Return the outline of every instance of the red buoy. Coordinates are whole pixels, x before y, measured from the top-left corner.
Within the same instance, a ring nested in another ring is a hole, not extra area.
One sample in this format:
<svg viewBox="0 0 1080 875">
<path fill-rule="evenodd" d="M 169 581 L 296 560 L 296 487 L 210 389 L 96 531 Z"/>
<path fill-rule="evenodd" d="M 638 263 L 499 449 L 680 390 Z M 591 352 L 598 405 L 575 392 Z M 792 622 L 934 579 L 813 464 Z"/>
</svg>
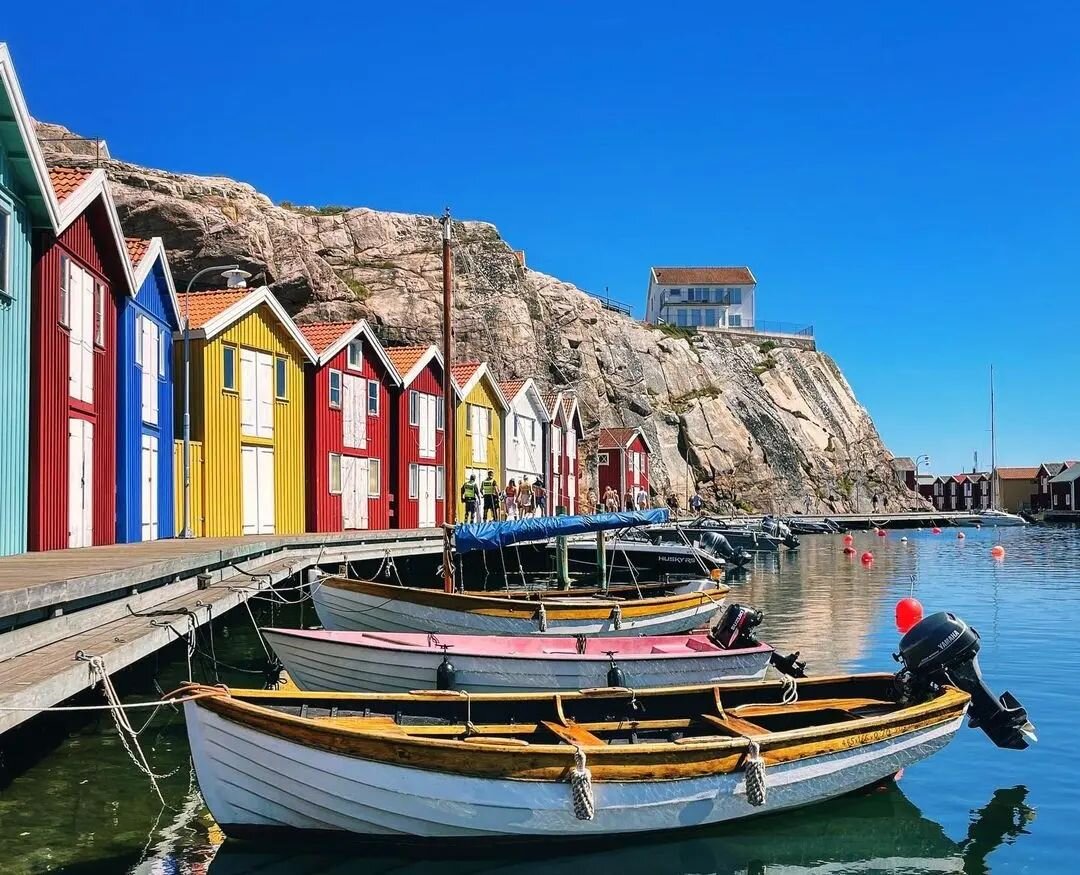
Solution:
<svg viewBox="0 0 1080 875">
<path fill-rule="evenodd" d="M 887 533 L 885 532 L 887 531 L 882 528 L 878 528 L 876 532 L 877 536 L 881 537 L 885 537 Z"/>
<path fill-rule="evenodd" d="M 854 537 L 849 533 L 844 535 L 842 540 L 845 545 L 851 545 L 854 541 Z"/>
<path fill-rule="evenodd" d="M 965 539 L 966 535 L 962 531 L 957 533 L 957 539 L 960 540 Z"/>
<path fill-rule="evenodd" d="M 874 560 L 874 555 L 869 551 L 865 551 L 861 557 L 861 561 L 865 564 L 871 564 Z"/>
<path fill-rule="evenodd" d="M 924 612 L 922 604 L 913 597 L 907 597 L 900 600 L 895 606 L 895 616 L 897 628 L 901 633 L 905 633 L 909 630 L 923 618 Z"/>
<path fill-rule="evenodd" d="M 939 534 L 941 533 L 941 529 L 936 526 L 932 528 L 932 534 Z"/>
<path fill-rule="evenodd" d="M 990 554 L 993 558 L 998 559 L 1004 559 L 1006 554 L 1005 548 L 1000 545 L 996 545 L 991 548 Z"/>
<path fill-rule="evenodd" d="M 843 548 L 843 552 L 845 555 L 852 556 L 856 553 L 856 549 L 852 545 L 847 545 Z"/>
</svg>

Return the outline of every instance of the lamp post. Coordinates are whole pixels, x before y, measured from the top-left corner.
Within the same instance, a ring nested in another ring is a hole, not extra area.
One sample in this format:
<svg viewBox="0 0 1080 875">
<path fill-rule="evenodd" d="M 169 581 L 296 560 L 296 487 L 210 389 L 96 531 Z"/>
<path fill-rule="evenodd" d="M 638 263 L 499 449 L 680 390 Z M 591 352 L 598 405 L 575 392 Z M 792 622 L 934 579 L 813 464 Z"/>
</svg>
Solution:
<svg viewBox="0 0 1080 875">
<path fill-rule="evenodd" d="M 223 272 L 240 269 L 238 264 L 208 267 L 198 271 L 189 279 L 185 292 L 183 351 L 184 373 L 183 418 L 183 476 L 184 480 L 183 521 L 181 537 L 186 539 L 194 537 L 191 526 L 190 439 L 190 294 L 195 280 L 202 275 L 215 271 Z"/>
<path fill-rule="evenodd" d="M 930 462 L 930 457 L 926 454 L 918 455 L 915 460 L 916 471 L 915 482 L 915 489 L 916 495 L 919 495 L 919 471 L 922 464 L 924 463 L 929 466 Z"/>
</svg>

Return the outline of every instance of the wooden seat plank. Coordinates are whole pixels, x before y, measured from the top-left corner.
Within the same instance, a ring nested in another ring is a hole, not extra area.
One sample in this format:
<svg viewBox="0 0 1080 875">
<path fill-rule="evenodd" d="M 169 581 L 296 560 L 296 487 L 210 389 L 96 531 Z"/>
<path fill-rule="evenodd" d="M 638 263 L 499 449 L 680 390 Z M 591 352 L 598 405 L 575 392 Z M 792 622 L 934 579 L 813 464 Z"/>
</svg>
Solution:
<svg viewBox="0 0 1080 875">
<path fill-rule="evenodd" d="M 589 746 L 606 744 L 603 740 L 576 724 L 569 724 L 565 726 L 548 721 L 542 721 L 542 725 L 561 739 L 573 745 Z"/>
<path fill-rule="evenodd" d="M 709 714 L 702 714 L 701 719 L 716 727 L 722 728 L 738 736 L 766 735 L 770 731 L 752 722 L 730 715 L 720 717 Z"/>
</svg>

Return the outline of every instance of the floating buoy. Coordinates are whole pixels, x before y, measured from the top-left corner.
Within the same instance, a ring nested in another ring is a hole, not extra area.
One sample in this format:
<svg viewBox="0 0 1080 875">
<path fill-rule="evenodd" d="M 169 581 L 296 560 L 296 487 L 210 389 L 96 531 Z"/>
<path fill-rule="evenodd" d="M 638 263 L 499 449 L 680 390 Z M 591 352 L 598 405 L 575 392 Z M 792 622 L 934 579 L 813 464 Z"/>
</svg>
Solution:
<svg viewBox="0 0 1080 875">
<path fill-rule="evenodd" d="M 977 529 L 981 529 L 981 525 L 980 523 L 976 523 L 974 527 Z"/>
<path fill-rule="evenodd" d="M 936 526 L 932 528 L 932 534 L 941 534 L 941 529 Z"/>
<path fill-rule="evenodd" d="M 874 560 L 874 555 L 869 551 L 867 551 L 862 554 L 861 559 L 862 563 L 867 564 L 871 564 Z"/>
<path fill-rule="evenodd" d="M 851 545 L 854 541 L 854 537 L 850 534 L 845 534 L 842 540 L 845 545 Z"/>
<path fill-rule="evenodd" d="M 908 539 L 906 536 L 902 536 L 900 540 L 902 544 L 903 543 L 905 543 L 909 540 Z"/>
<path fill-rule="evenodd" d="M 965 533 L 961 531 L 957 533 L 957 539 L 960 540 L 965 539 L 966 537 Z"/>
<path fill-rule="evenodd" d="M 996 545 L 991 548 L 990 553 L 993 558 L 997 559 L 1001 559 L 1005 558 L 1006 552 L 1004 547 L 1000 545 Z"/>
<path fill-rule="evenodd" d="M 847 545 L 843 548 L 843 552 L 845 555 L 852 556 L 856 553 L 856 549 L 852 545 Z"/>
<path fill-rule="evenodd" d="M 876 532 L 877 536 L 881 537 L 885 537 L 887 533 L 885 529 L 881 528 L 879 528 Z"/>
<path fill-rule="evenodd" d="M 923 619 L 924 611 L 922 604 L 915 597 L 907 597 L 900 600 L 895 606 L 895 616 L 897 628 L 901 633 L 905 633 L 917 623 Z"/>
</svg>

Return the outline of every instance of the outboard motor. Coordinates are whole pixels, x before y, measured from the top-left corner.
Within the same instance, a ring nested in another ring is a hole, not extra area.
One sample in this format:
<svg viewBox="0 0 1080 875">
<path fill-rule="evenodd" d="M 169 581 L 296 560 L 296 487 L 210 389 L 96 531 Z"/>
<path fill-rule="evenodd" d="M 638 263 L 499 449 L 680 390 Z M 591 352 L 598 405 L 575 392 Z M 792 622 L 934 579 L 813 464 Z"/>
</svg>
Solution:
<svg viewBox="0 0 1080 875">
<path fill-rule="evenodd" d="M 699 536 L 698 543 L 701 548 L 706 551 L 722 557 L 739 568 L 752 560 L 751 554 L 744 550 L 736 550 L 731 544 L 726 537 L 718 532 L 704 532 Z"/>
<path fill-rule="evenodd" d="M 721 648 L 732 649 L 756 647 L 762 643 L 756 638 L 755 630 L 763 620 L 763 612 L 736 603 L 728 606 L 717 622 L 711 628 L 709 634 L 710 639 Z M 795 652 L 785 657 L 774 652 L 770 656 L 770 664 L 783 674 L 798 678 L 806 677 L 805 662 L 799 660 L 799 652 Z"/>
<path fill-rule="evenodd" d="M 1007 691 L 996 699 L 984 682 L 977 659 L 980 643 L 979 634 L 951 612 L 937 612 L 920 621 L 901 638 L 899 653 L 894 657 L 905 666 L 897 675 L 897 681 L 903 694 L 909 698 L 918 696 L 930 688 L 946 684 L 957 687 L 970 695 L 969 726 L 980 728 L 999 748 L 1024 749 L 1037 740 L 1034 729 L 1023 706 Z"/>
</svg>

